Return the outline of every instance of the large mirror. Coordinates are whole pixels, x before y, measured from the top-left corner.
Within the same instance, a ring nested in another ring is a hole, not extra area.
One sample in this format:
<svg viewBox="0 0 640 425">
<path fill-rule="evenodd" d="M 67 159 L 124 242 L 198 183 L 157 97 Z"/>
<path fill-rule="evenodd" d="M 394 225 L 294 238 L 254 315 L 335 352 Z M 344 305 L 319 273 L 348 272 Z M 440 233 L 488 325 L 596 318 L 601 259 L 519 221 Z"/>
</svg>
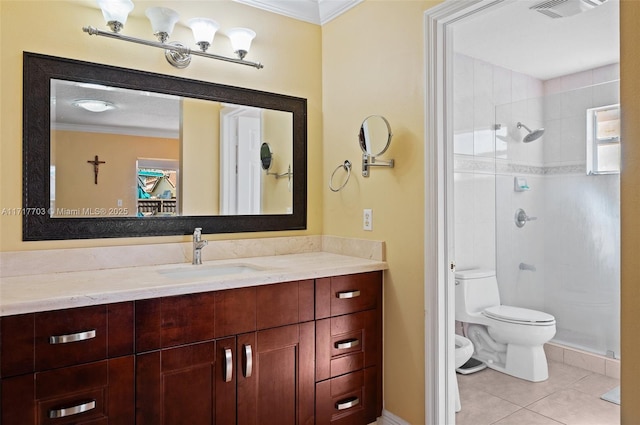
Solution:
<svg viewBox="0 0 640 425">
<path fill-rule="evenodd" d="M 23 240 L 34 240 L 118 237 L 190 234 L 195 227 L 203 227 L 203 233 L 220 233 L 306 229 L 306 100 L 288 96 L 30 53 L 24 53 L 24 208 L 35 213 L 23 217 Z M 266 142 L 278 148 L 277 167 L 289 167 L 291 174 L 286 181 L 265 177 L 261 167 L 260 147 Z"/>
</svg>

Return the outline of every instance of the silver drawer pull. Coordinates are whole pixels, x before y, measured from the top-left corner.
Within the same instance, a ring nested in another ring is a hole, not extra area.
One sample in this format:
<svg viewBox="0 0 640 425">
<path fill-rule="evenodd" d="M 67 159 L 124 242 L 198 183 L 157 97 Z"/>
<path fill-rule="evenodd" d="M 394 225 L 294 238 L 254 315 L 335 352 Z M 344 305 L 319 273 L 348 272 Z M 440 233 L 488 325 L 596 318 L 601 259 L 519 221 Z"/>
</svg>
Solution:
<svg viewBox="0 0 640 425">
<path fill-rule="evenodd" d="M 336 297 L 340 299 L 344 299 L 355 298 L 360 296 L 360 291 L 358 290 L 350 290 L 352 291 L 348 291 L 338 292 L 336 293 Z"/>
<path fill-rule="evenodd" d="M 334 347 L 337 349 L 346 349 L 358 346 L 360 343 L 359 339 L 353 338 L 355 339 L 351 339 L 339 341 L 335 342 Z"/>
<path fill-rule="evenodd" d="M 92 400 L 78 405 L 66 408 L 57 409 L 53 409 L 49 411 L 49 419 L 61 418 L 70 416 L 82 413 L 96 408 L 96 401 Z"/>
<path fill-rule="evenodd" d="M 96 337 L 96 330 L 91 330 L 67 335 L 51 336 L 49 338 L 49 343 L 53 345 L 56 344 L 62 344 L 88 340 Z"/>
<path fill-rule="evenodd" d="M 246 345 L 243 345 L 244 351 L 243 355 L 244 371 L 244 377 L 247 378 L 251 377 L 252 373 L 252 348 L 250 344 Z"/>
<path fill-rule="evenodd" d="M 339 410 L 343 410 L 348 409 L 357 405 L 361 402 L 360 401 L 358 397 L 351 397 L 351 398 L 340 401 L 336 403 L 336 409 Z"/>
<path fill-rule="evenodd" d="M 229 347 L 224 350 L 225 359 L 224 376 L 224 382 L 231 382 L 233 374 L 233 362 L 232 351 Z"/>
</svg>

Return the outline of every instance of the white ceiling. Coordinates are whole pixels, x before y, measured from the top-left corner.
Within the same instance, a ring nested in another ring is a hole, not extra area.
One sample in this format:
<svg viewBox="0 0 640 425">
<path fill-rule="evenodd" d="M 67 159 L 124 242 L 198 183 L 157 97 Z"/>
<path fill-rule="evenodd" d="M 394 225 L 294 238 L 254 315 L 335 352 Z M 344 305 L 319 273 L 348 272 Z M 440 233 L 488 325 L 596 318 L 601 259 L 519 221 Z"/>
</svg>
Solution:
<svg viewBox="0 0 640 425">
<path fill-rule="evenodd" d="M 478 16 L 454 25 L 454 50 L 472 57 L 544 80 L 600 66 L 619 62 L 619 0 L 609 0 L 600 6 L 576 15 L 557 19 L 553 19 L 529 8 L 543 0 L 514 0 L 505 2 L 502 6 L 494 7 Z"/>
</svg>

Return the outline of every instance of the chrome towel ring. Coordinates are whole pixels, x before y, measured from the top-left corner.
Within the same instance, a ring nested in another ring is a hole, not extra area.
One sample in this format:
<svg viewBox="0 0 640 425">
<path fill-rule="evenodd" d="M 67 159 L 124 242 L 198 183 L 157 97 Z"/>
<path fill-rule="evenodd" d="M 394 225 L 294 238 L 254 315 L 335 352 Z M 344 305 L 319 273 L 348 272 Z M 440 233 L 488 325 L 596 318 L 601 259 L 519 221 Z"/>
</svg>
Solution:
<svg viewBox="0 0 640 425">
<path fill-rule="evenodd" d="M 337 192 L 344 188 L 348 181 L 351 175 L 351 168 L 352 164 L 349 160 L 345 160 L 344 163 L 335 168 L 331 176 L 329 182 L 329 187 L 333 192 Z M 338 187 L 334 188 L 333 184 L 333 180 L 336 173 L 342 167 L 347 173 L 346 177 L 343 183 Z"/>
</svg>

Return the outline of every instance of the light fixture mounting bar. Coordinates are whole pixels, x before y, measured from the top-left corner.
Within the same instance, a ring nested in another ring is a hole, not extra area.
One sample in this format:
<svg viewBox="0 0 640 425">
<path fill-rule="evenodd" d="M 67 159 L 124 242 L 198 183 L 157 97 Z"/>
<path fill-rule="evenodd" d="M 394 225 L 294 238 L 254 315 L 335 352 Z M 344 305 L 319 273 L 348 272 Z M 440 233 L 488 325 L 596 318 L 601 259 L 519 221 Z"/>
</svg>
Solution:
<svg viewBox="0 0 640 425">
<path fill-rule="evenodd" d="M 134 37 L 127 36 L 117 33 L 100 30 L 91 26 L 85 26 L 82 30 L 90 35 L 95 35 L 107 37 L 144 45 L 177 52 L 183 55 L 194 55 L 203 57 L 213 59 L 254 67 L 257 69 L 261 69 L 264 67 L 261 63 L 248 61 L 199 51 L 197 50 L 192 50 L 186 46 L 182 46 L 141 39 Z"/>
</svg>

